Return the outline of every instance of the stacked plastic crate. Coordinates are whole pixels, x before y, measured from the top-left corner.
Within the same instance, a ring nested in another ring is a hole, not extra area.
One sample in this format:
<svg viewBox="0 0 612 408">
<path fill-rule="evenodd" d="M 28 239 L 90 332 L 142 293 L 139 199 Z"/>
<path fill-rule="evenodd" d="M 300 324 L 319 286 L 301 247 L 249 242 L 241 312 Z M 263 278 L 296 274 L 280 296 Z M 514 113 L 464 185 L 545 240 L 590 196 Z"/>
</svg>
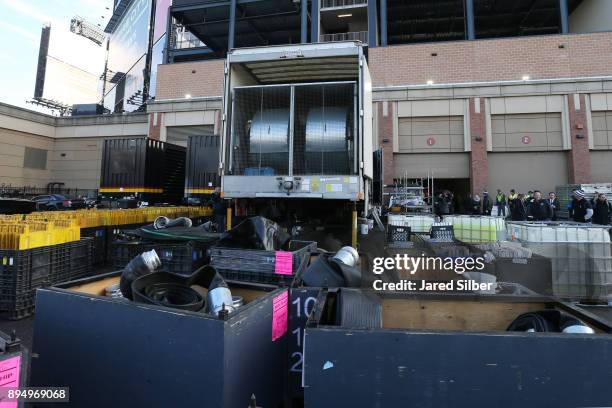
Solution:
<svg viewBox="0 0 612 408">
<path fill-rule="evenodd" d="M 24 219 L 20 217 L 0 217 L 0 310 L 6 314 L 8 318 L 17 319 L 30 315 L 33 310 L 36 289 L 48 286 L 62 281 L 71 277 L 66 275 L 72 271 L 71 266 L 62 260 L 62 254 L 72 248 L 92 246 L 89 240 L 80 240 L 80 229 L 72 219 L 57 219 L 50 221 L 39 219 Z M 81 261 L 85 264 L 91 266 L 90 252 L 86 258 Z"/>
</svg>

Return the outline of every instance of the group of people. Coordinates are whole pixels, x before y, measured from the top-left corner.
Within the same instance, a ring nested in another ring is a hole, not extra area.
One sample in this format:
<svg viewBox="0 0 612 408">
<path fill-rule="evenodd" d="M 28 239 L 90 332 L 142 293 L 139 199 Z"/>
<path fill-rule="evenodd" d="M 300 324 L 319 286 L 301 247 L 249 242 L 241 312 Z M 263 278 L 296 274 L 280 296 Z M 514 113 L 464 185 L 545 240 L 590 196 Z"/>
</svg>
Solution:
<svg viewBox="0 0 612 408">
<path fill-rule="evenodd" d="M 540 190 L 530 191 L 526 194 L 518 193 L 513 188 L 508 196 L 499 189 L 492 198 L 487 191 L 483 192 L 482 198 L 477 194 L 466 197 L 462 207 L 464 213 L 475 215 L 492 215 L 493 208 L 496 207 L 497 216 L 509 217 L 512 221 L 523 221 L 527 220 L 542 221 L 557 221 L 558 213 L 561 209 L 558 198 L 554 192 L 550 192 L 546 199 Z M 607 199 L 606 194 L 596 193 L 592 200 L 587 199 L 584 190 L 575 190 L 572 195 L 572 199 L 568 207 L 570 219 L 577 222 L 609 225 L 612 217 L 612 205 Z M 442 216 L 454 213 L 454 196 L 450 191 L 446 190 L 438 194 L 434 203 L 436 215 Z"/>
</svg>

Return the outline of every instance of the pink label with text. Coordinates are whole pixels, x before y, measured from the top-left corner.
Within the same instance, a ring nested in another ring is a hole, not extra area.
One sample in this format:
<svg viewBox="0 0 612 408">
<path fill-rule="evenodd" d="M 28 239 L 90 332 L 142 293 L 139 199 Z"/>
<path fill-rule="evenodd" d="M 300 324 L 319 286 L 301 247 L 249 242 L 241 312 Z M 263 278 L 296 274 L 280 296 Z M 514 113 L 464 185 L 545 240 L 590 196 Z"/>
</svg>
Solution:
<svg viewBox="0 0 612 408">
<path fill-rule="evenodd" d="M 275 273 L 283 275 L 292 275 L 293 273 L 292 267 L 293 263 L 293 256 L 291 252 L 281 251 L 275 251 Z"/>
<path fill-rule="evenodd" d="M 20 381 L 21 360 L 21 356 L 17 356 L 1 361 L 0 362 L 0 387 L 5 388 L 18 388 Z M 19 404 L 15 401 L 11 401 L 7 402 L 0 402 L 0 408 L 17 408 Z"/>
<path fill-rule="evenodd" d="M 287 332 L 288 322 L 288 291 L 286 290 L 273 298 L 272 326 L 272 341 L 275 341 L 283 336 Z"/>
</svg>

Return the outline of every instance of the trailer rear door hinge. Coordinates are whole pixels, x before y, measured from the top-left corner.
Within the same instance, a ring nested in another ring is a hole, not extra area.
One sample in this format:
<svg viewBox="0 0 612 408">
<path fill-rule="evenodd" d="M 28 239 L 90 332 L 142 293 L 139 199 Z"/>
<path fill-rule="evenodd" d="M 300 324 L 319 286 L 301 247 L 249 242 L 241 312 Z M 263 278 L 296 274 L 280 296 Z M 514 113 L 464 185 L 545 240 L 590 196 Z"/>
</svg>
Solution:
<svg viewBox="0 0 612 408">
<path fill-rule="evenodd" d="M 360 168 L 362 168 L 363 170 L 364 166 L 364 162 L 362 161 L 360 161 Z"/>
<path fill-rule="evenodd" d="M 364 115 L 364 111 L 365 110 L 361 109 L 360 112 L 359 111 L 361 117 L 365 116 Z"/>
</svg>

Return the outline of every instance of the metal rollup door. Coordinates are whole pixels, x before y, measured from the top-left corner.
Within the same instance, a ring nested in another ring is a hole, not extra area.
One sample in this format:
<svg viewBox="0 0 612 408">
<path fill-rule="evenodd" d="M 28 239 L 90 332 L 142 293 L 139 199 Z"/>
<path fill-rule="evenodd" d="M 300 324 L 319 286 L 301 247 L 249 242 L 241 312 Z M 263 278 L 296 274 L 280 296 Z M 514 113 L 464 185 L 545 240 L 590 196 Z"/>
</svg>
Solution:
<svg viewBox="0 0 612 408">
<path fill-rule="evenodd" d="M 308 173 L 331 174 L 345 174 L 349 171 L 350 111 L 347 107 L 326 107 L 324 108 L 314 108 L 310 110 L 307 116 L 305 141 L 306 167 Z"/>
</svg>

